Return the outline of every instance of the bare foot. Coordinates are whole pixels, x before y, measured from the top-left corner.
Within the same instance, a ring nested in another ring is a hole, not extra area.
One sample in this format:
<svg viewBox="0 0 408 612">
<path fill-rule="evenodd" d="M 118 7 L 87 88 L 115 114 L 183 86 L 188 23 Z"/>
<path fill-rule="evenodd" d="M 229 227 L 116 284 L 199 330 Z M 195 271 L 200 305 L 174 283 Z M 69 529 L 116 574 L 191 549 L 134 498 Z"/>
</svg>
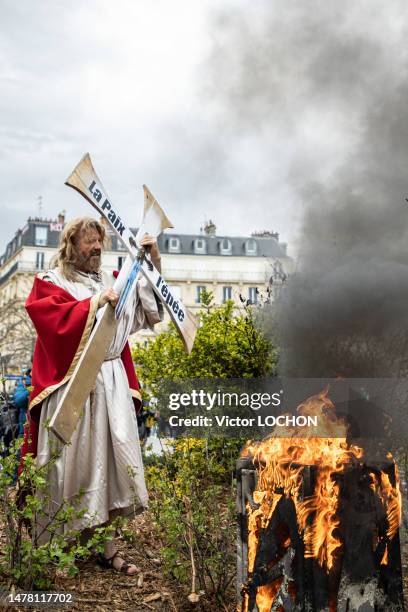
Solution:
<svg viewBox="0 0 408 612">
<path fill-rule="evenodd" d="M 133 575 L 137 574 L 140 570 L 137 566 L 133 564 L 129 564 L 121 557 L 117 555 L 112 561 L 112 566 L 115 570 L 126 574 L 127 575 Z"/>
<path fill-rule="evenodd" d="M 141 570 L 133 564 L 129 564 L 121 557 L 120 557 L 118 552 L 115 552 L 114 555 L 108 558 L 101 554 L 98 555 L 97 563 L 106 569 L 112 568 L 117 571 L 129 576 L 137 574 Z"/>
</svg>

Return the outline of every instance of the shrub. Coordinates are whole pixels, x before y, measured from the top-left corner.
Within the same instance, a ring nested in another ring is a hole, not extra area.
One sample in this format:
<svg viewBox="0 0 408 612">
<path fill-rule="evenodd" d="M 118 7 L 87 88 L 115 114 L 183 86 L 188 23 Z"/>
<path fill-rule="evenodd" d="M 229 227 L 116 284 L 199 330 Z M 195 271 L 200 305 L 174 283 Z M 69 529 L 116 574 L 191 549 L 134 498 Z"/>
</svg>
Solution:
<svg viewBox="0 0 408 612">
<path fill-rule="evenodd" d="M 0 566 L 1 586 L 8 588 L 15 586 L 24 590 L 47 589 L 53 586 L 57 571 L 63 571 L 69 575 L 75 575 L 78 570 L 74 561 L 88 558 L 94 550 L 102 552 L 104 541 L 113 537 L 119 522 L 94 529 L 90 538 L 84 541 L 80 531 L 73 530 L 63 534 L 61 528 L 67 522 L 83 516 L 87 509 L 80 509 L 81 490 L 73 500 L 64 500 L 50 517 L 46 511 L 50 500 L 48 490 L 48 471 L 58 458 L 56 453 L 45 466 L 37 467 L 32 455 L 26 455 L 23 469 L 15 486 L 16 474 L 20 459 L 20 449 L 22 441 L 18 439 L 13 441 L 9 448 L 0 447 L 0 531 L 3 535 L 4 543 L 0 557 Z M 42 538 L 46 530 L 52 535 L 46 539 Z"/>
<path fill-rule="evenodd" d="M 218 438 L 208 439 L 185 438 L 170 442 L 170 450 L 161 457 L 148 457 L 145 463 L 147 480 L 151 496 L 151 508 L 155 521 L 157 533 L 162 543 L 165 570 L 182 584 L 189 585 L 190 601 L 196 601 L 200 591 L 219 604 L 231 600 L 230 592 L 235 574 L 235 539 L 236 530 L 234 467 L 245 440 Z M 212 306 L 212 295 L 208 293 L 203 296 L 204 307 L 199 316 L 199 326 L 192 353 L 187 355 L 173 325 L 146 346 L 136 345 L 133 354 L 139 376 L 145 385 L 144 395 L 160 398 L 163 389 L 175 382 L 180 383 L 194 379 L 251 379 L 274 374 L 278 351 L 256 326 L 252 307 L 247 307 L 237 313 L 232 301 L 220 306 Z"/>
<path fill-rule="evenodd" d="M 155 521 L 157 533 L 161 541 L 165 571 L 190 587 L 192 597 L 199 591 L 219 603 L 228 599 L 228 591 L 232 584 L 235 574 L 235 488 L 231 478 L 231 470 L 237 455 L 238 440 L 230 441 L 229 450 L 224 457 L 224 462 L 220 462 L 220 440 L 210 441 L 187 438 L 172 442 L 172 452 L 165 455 L 165 460 L 147 467 L 146 472 L 148 487 L 152 491 L 150 507 Z"/>
</svg>

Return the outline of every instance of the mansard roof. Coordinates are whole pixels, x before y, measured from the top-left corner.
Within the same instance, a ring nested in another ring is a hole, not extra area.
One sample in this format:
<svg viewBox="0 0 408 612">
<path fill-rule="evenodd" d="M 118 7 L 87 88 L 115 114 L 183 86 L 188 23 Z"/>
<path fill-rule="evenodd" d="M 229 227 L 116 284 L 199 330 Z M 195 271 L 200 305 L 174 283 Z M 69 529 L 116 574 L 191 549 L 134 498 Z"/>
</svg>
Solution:
<svg viewBox="0 0 408 612">
<path fill-rule="evenodd" d="M 279 242 L 278 233 L 265 236 L 235 236 L 196 234 L 167 233 L 167 231 L 158 238 L 158 244 L 161 252 L 170 254 L 210 256 L 218 255 L 233 256 L 250 256 L 283 258 L 288 257 L 286 251 L 287 247 L 286 243 Z M 8 243 L 4 252 L 0 259 L 0 265 L 4 264 L 19 249 L 24 246 L 33 246 L 39 248 L 57 248 L 61 230 L 63 226 L 54 219 L 37 218 L 29 218 L 24 228 L 17 230 L 13 239 Z M 40 244 L 36 239 L 36 228 L 40 226 L 47 228 L 45 242 Z M 116 251 L 124 250 L 116 236 L 111 234 L 111 250 Z M 172 241 L 172 245 L 177 244 L 177 248 L 170 248 L 170 239 L 178 239 Z M 137 233 L 137 228 L 131 228 L 133 232 Z M 204 245 L 204 248 L 197 248 Z"/>
</svg>

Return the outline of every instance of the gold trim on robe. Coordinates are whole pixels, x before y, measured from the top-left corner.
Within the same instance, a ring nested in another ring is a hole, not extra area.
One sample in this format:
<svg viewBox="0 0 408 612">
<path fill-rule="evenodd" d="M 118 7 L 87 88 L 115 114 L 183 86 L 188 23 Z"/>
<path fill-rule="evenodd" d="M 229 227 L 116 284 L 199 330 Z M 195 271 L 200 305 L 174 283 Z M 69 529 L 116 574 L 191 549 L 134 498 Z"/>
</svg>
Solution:
<svg viewBox="0 0 408 612">
<path fill-rule="evenodd" d="M 94 324 L 100 296 L 100 293 L 99 293 L 91 297 L 90 303 L 90 307 L 87 319 L 81 339 L 76 352 L 64 378 L 59 382 L 45 389 L 30 402 L 29 410 L 43 401 L 47 397 L 57 389 L 68 381 L 72 375 L 84 348 L 88 340 Z"/>
</svg>

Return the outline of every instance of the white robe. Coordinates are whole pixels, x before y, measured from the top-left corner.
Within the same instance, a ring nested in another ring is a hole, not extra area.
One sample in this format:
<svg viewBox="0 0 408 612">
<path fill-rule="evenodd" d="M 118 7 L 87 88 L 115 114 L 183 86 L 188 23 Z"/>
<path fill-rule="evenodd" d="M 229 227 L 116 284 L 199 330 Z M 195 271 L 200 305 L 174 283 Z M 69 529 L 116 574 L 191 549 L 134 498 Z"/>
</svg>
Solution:
<svg viewBox="0 0 408 612">
<path fill-rule="evenodd" d="M 83 415 L 72 437 L 70 445 L 62 445 L 44 425 L 52 416 L 64 392 L 66 385 L 61 386 L 42 402 L 37 453 L 37 465 L 44 465 L 50 458 L 52 450 L 57 448 L 61 453 L 55 464 L 51 466 L 48 476 L 49 494 L 52 501 L 46 512 L 52 514 L 64 500 L 71 500 L 82 490 L 79 508 L 86 509 L 85 515 L 64 525 L 64 534 L 73 529 L 79 530 L 103 524 L 118 515 L 129 515 L 137 513 L 147 507 L 148 497 L 145 482 L 135 409 L 129 388 L 126 373 L 120 355 L 130 334 L 143 327 L 150 327 L 161 318 L 151 305 L 156 303 L 152 291 L 143 277 L 137 287 L 118 323 L 117 331 L 97 378 L 94 389 L 84 406 Z M 77 282 L 68 281 L 58 270 L 51 270 L 42 275 L 43 280 L 47 280 L 63 288 L 78 300 L 87 298 L 112 285 L 114 279 L 102 274 L 98 279 L 97 275 L 80 273 Z M 48 532 L 44 532 L 42 540 L 49 538 Z"/>
</svg>

